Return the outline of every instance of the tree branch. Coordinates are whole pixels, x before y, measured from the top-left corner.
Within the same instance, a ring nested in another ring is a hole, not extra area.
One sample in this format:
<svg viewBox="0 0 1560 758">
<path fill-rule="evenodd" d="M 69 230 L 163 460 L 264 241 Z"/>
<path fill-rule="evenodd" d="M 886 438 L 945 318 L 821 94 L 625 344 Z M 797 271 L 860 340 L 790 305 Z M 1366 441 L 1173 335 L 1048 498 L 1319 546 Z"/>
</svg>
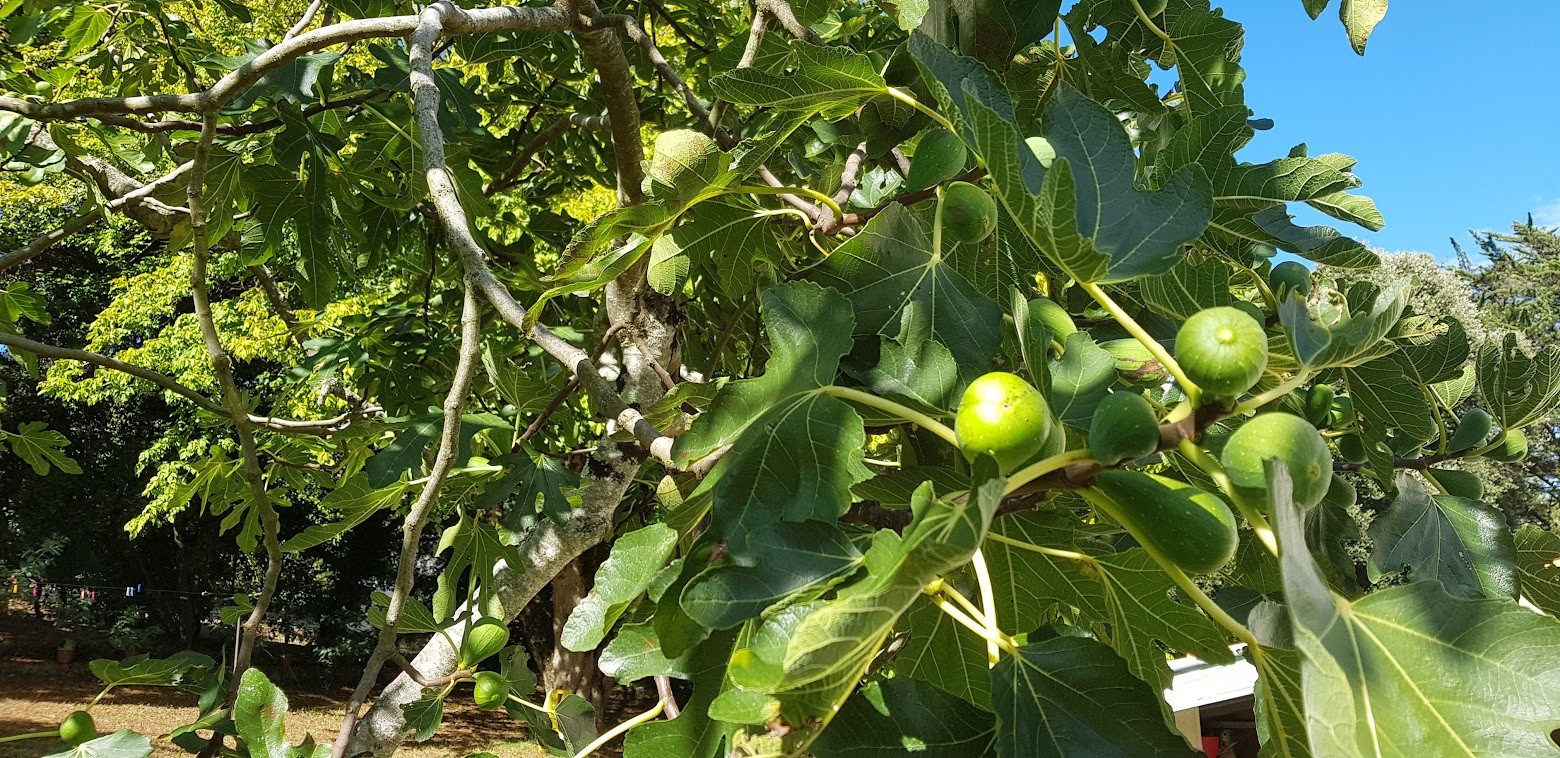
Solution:
<svg viewBox="0 0 1560 758">
<path fill-rule="evenodd" d="M 314 18 L 324 4 L 324 0 L 315 0 L 307 7 L 301 18 L 283 37 L 283 42 L 298 36 L 311 24 Z"/>
<path fill-rule="evenodd" d="M 405 518 L 395 581 L 375 650 L 365 667 L 346 710 L 346 716 L 332 750 L 332 758 L 342 758 L 345 754 L 363 704 L 375 686 L 384 661 L 399 654 L 395 647 L 398 625 L 412 588 L 420 541 L 428 519 L 449 474 L 455 466 L 460 444 L 461 422 L 481 346 L 480 321 L 480 305 L 475 287 L 467 276 L 464 283 L 460 350 L 453 378 L 443 405 L 443 427 L 435 459 L 419 497 Z M 418 670 L 408 665 L 404 668 L 412 675 Z"/>
<path fill-rule="evenodd" d="M 411 85 L 430 198 L 450 243 L 473 282 L 505 321 L 525 331 L 531 340 L 563 364 L 581 383 L 604 416 L 633 432 L 645 449 L 670 467 L 672 438 L 663 436 L 602 377 L 587 353 L 562 339 L 541 324 L 527 325 L 526 312 L 487 264 L 485 251 L 474 237 L 447 167 L 443 134 L 437 119 L 440 94 L 433 75 L 431 51 L 446 13 L 461 13 L 445 0 L 428 7 L 423 13 L 429 23 L 412 36 Z M 631 182 L 620 174 L 620 191 L 632 185 L 634 198 L 639 196 L 643 173 L 638 161 L 643 158 L 638 143 L 637 104 L 631 114 L 612 113 L 614 142 L 620 134 L 617 125 L 621 119 L 634 122 L 633 147 L 626 152 L 638 153 Z M 597 31 L 589 34 L 607 34 L 611 32 Z"/>
<path fill-rule="evenodd" d="M 148 196 L 190 170 L 193 166 L 192 162 L 186 162 L 159 178 L 80 214 L 60 227 L 31 241 L 22 247 L 0 255 L 0 271 L 19 265 L 45 251 L 61 240 L 85 229 L 108 211 L 117 211 L 127 204 Z"/>
<path fill-rule="evenodd" d="M 39 103 L 0 95 L 0 110 L 14 112 L 41 121 L 50 121 L 99 116 L 169 112 L 202 113 L 217 110 L 245 91 L 267 73 L 299 57 L 334 45 L 381 37 L 405 37 L 417 28 L 419 17 L 415 15 L 349 20 L 307 32 L 278 44 L 223 77 L 210 88 L 191 94 L 138 96 L 121 98 L 89 98 L 53 103 Z M 554 7 L 503 6 L 460 12 L 440 33 L 462 34 L 513 30 L 564 31 L 569 29 L 569 20 L 562 11 Z"/>
<path fill-rule="evenodd" d="M 0 344 L 56 360 L 73 360 L 109 368 L 150 382 L 191 401 L 204 410 L 226 417 L 229 413 L 225 407 L 197 391 L 164 374 L 142 367 L 127 363 L 111 357 L 80 350 L 60 347 L 34 341 L 16 334 L 0 333 Z"/>
<path fill-rule="evenodd" d="M 234 660 L 235 678 L 249 667 L 255 644 L 261 630 L 266 612 L 275 593 L 283 562 L 279 539 L 279 522 L 268 495 L 247 409 L 231 369 L 231 359 L 224 349 L 215 323 L 210 301 L 207 274 L 210 252 L 203 193 L 206 165 L 214 142 L 216 113 L 214 108 L 203 116 L 203 127 L 193 160 L 187 192 L 192 241 L 192 263 L 191 282 L 195 313 L 211 364 L 221 386 L 228 416 L 239 440 L 245 478 L 249 484 L 252 501 L 250 507 L 257 509 L 267 560 L 262 586 L 249 616 L 242 625 L 242 632 Z"/>
<path fill-rule="evenodd" d="M 589 116 L 576 113 L 561 117 L 537 134 L 525 144 L 510 165 L 483 189 L 483 195 L 489 196 L 508 189 L 516 185 L 532 159 L 541 149 L 564 132 L 570 125 L 594 131 L 610 131 L 610 121 L 605 115 Z"/>
</svg>

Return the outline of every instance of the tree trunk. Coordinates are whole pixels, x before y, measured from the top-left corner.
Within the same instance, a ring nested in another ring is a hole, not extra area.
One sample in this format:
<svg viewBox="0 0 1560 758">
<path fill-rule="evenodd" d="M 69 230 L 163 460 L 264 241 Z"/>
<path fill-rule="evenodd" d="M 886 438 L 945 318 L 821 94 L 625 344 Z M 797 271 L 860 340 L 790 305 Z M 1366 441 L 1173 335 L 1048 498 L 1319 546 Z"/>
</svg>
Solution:
<svg viewBox="0 0 1560 758">
<path fill-rule="evenodd" d="M 598 729 L 605 724 L 604 695 L 596 665 L 597 651 L 576 652 L 563 647 L 562 640 L 564 626 L 573 610 L 588 594 L 584 573 L 587 556 L 583 555 L 564 567 L 552 583 L 552 618 L 554 646 L 543 671 L 544 685 L 547 691 L 563 690 L 575 694 L 591 703 L 595 711 Z"/>
</svg>

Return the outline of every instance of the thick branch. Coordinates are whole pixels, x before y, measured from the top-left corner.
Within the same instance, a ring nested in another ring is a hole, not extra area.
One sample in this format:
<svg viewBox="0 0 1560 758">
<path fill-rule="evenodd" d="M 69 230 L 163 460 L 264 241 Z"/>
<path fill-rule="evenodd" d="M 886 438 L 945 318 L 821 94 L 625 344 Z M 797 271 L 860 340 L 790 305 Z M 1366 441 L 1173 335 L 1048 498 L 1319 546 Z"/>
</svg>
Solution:
<svg viewBox="0 0 1560 758">
<path fill-rule="evenodd" d="M 411 85 L 430 198 L 448 239 L 473 282 L 505 321 L 518 328 L 527 329 L 526 312 L 486 263 L 486 253 L 474 236 L 447 167 L 443 134 L 437 119 L 440 94 L 433 75 L 431 52 L 446 14 L 462 12 L 443 1 L 423 10 L 427 23 L 412 35 Z M 636 409 L 627 405 L 611 384 L 602 377 L 586 353 L 539 324 L 530 325 L 526 333 L 540 347 L 562 363 L 580 381 L 603 414 L 634 433 L 645 449 L 670 466 L 671 439 L 663 436 Z M 623 117 L 634 122 L 634 152 L 638 153 L 637 105 L 632 114 Z M 636 159 L 633 185 L 637 197 L 643 172 Z M 619 115 L 612 113 L 615 142 Z M 628 180 L 621 180 L 620 186 L 628 186 Z M 604 31 L 591 33 L 612 34 Z"/>
<path fill-rule="evenodd" d="M 593 0 L 574 0 L 572 5 L 578 16 L 574 31 L 586 60 L 597 70 L 602 100 L 606 105 L 611 124 L 612 141 L 620 202 L 626 205 L 638 204 L 643 201 L 644 154 L 640 129 L 640 112 L 634 86 L 634 78 L 618 38 L 613 30 L 592 25 L 589 20 L 599 15 Z"/>
</svg>

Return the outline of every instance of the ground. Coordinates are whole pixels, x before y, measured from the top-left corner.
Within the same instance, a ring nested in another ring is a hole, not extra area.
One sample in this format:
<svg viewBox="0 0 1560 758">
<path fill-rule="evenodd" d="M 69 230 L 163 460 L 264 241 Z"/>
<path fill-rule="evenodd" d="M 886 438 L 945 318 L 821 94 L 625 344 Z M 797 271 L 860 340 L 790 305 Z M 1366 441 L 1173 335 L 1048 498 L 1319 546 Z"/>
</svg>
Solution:
<svg viewBox="0 0 1560 758">
<path fill-rule="evenodd" d="M 101 688 L 85 664 L 92 656 L 81 656 L 66 666 L 54 661 L 59 635 L 50 625 L 19 614 L 0 612 L 0 736 L 55 729 L 65 716 L 90 701 Z M 526 739 L 526 729 L 503 713 L 478 710 L 459 689 L 446 705 L 443 727 L 425 744 L 410 743 L 396 755 L 411 758 L 455 758 L 485 751 L 504 758 L 539 758 L 548 754 Z M 125 687 L 113 690 L 92 711 L 99 730 L 105 732 L 128 728 L 153 737 L 157 756 L 189 755 L 158 736 L 195 718 L 194 696 L 167 688 Z M 317 741 L 332 742 L 351 690 L 321 670 L 303 669 L 284 678 L 279 663 L 262 661 L 259 666 L 274 680 L 279 679 L 289 697 L 288 736 L 295 744 L 311 733 Z M 60 740 L 49 738 L 0 743 L 0 758 L 36 758 L 64 749 Z"/>
</svg>

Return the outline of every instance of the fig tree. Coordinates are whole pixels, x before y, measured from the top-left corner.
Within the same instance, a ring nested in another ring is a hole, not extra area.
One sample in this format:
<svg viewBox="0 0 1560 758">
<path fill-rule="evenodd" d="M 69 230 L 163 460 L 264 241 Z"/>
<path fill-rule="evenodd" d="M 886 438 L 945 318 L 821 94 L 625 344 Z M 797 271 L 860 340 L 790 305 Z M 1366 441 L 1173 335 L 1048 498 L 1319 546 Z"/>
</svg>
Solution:
<svg viewBox="0 0 1560 758">
<path fill-rule="evenodd" d="M 1011 471 L 1031 458 L 1045 444 L 1051 425 L 1051 414 L 1045 399 L 1036 388 L 1017 375 L 1005 372 L 991 372 L 980 377 L 970 384 L 963 396 L 955 417 L 955 432 L 963 453 L 972 461 L 982 455 L 992 455 L 1004 472 Z"/>
<path fill-rule="evenodd" d="M 1262 326 L 1248 315 L 1235 308 L 1226 306 L 1206 309 L 1195 314 L 1186 321 L 1178 332 L 1175 351 L 1176 359 L 1190 380 L 1212 396 L 1226 398 L 1238 396 L 1256 384 L 1268 363 L 1268 340 Z"/>
<path fill-rule="evenodd" d="M 988 238 L 997 226 L 997 208 L 994 200 L 982 187 L 966 182 L 955 182 L 944 188 L 942 200 L 943 225 L 944 233 L 957 242 L 976 243 Z"/>
<path fill-rule="evenodd" d="M 1284 463 L 1293 482 L 1293 500 L 1302 509 L 1314 506 L 1327 492 L 1332 479 L 1332 460 L 1328 446 L 1316 428 L 1300 417 L 1280 412 L 1257 414 L 1233 433 L 1222 451 L 1221 461 L 1237 491 L 1264 510 L 1271 510 L 1264 461 L 1275 458 Z"/>
</svg>

